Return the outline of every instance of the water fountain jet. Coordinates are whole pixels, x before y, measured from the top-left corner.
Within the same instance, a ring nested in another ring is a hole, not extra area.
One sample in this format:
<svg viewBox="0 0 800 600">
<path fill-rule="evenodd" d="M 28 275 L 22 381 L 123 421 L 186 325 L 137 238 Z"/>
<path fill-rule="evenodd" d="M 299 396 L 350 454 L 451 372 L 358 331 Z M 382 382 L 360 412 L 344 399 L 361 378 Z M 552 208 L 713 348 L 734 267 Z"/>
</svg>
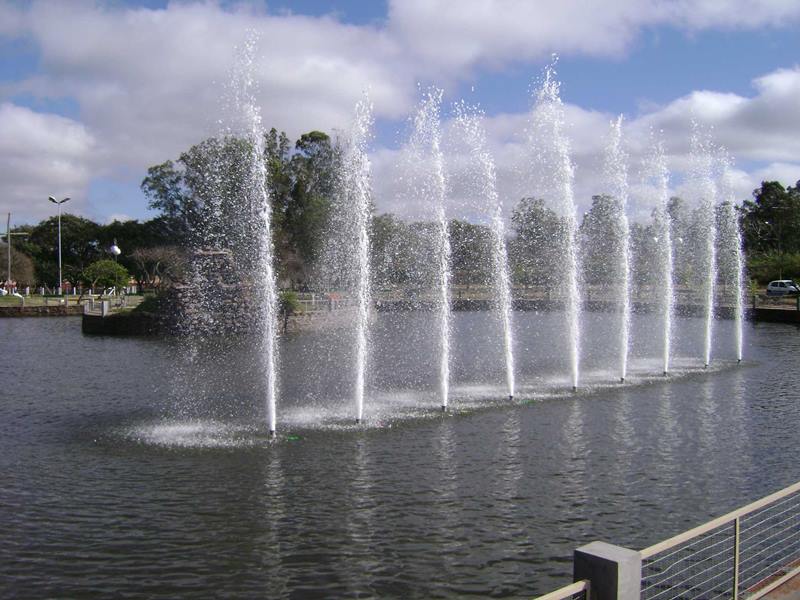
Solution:
<svg viewBox="0 0 800 600">
<path fill-rule="evenodd" d="M 550 65 L 545 69 L 542 83 L 536 91 L 532 119 L 532 127 L 528 142 L 534 154 L 533 161 L 549 168 L 549 179 L 555 182 L 554 194 L 565 221 L 566 237 L 564 278 L 567 283 L 566 309 L 572 389 L 577 390 L 579 382 L 581 333 L 580 320 L 579 263 L 577 247 L 577 210 L 574 195 L 574 166 L 570 157 L 570 145 L 564 130 L 564 109 L 560 94 L 560 83 L 557 79 L 554 66 Z"/>
<path fill-rule="evenodd" d="M 703 362 L 705 369 L 710 365 L 713 336 L 714 306 L 717 278 L 717 257 L 716 253 L 717 239 L 717 231 L 715 201 L 717 191 L 713 175 L 713 156 L 707 136 L 702 135 L 698 124 L 694 122 L 691 140 L 691 151 L 695 182 L 699 197 L 704 240 L 703 256 L 704 262 L 704 316 L 705 320 Z"/>
<path fill-rule="evenodd" d="M 670 368 L 675 301 L 674 284 L 674 253 L 672 235 L 672 226 L 668 208 L 669 204 L 669 174 L 663 140 L 654 140 L 650 157 L 648 161 L 657 195 L 657 205 L 655 213 L 655 225 L 659 243 L 660 277 L 664 287 L 662 306 L 663 335 L 662 350 L 663 375 L 667 376 Z"/>
<path fill-rule="evenodd" d="M 371 103 L 366 94 L 356 105 L 354 119 L 342 158 L 337 210 L 339 228 L 344 230 L 336 233 L 345 236 L 349 248 L 355 246 L 355 257 L 348 257 L 347 270 L 351 276 L 349 283 L 353 285 L 356 298 L 355 349 L 355 384 L 354 395 L 357 425 L 363 422 L 367 368 L 369 357 L 369 316 L 372 302 L 369 228 L 371 224 L 371 190 L 370 179 L 371 167 L 367 151 L 367 147 L 373 122 Z"/>
<path fill-rule="evenodd" d="M 620 383 L 624 383 L 627 375 L 631 320 L 630 274 L 631 270 L 630 247 L 630 229 L 627 214 L 628 194 L 627 157 L 622 147 L 622 126 L 623 118 L 621 114 L 611 125 L 610 140 L 606 155 L 605 171 L 612 197 L 616 202 L 616 212 L 618 240 L 619 245 L 617 256 L 616 275 L 619 281 L 618 294 L 621 298 L 620 336 L 619 337 Z"/>
<path fill-rule="evenodd" d="M 416 184 L 413 192 L 422 201 L 433 199 L 435 227 L 435 275 L 437 291 L 438 329 L 440 350 L 439 365 L 439 381 L 441 409 L 446 412 L 449 400 L 450 370 L 451 300 L 450 296 L 451 276 L 451 250 L 449 234 L 449 226 L 446 213 L 446 184 L 444 170 L 444 159 L 441 147 L 440 110 L 443 91 L 432 87 L 423 97 L 413 121 L 413 130 L 409 145 L 417 172 Z"/>
<path fill-rule="evenodd" d="M 491 215 L 491 249 L 493 269 L 494 307 L 502 326 L 507 388 L 509 401 L 513 401 L 515 388 L 512 321 L 513 315 L 511 284 L 506 243 L 506 231 L 502 211 L 502 202 L 497 191 L 495 162 L 487 147 L 486 135 L 482 122 L 483 114 L 475 108 L 470 109 L 464 103 L 456 105 L 457 121 L 466 141 L 476 168 L 475 173 L 480 196 L 488 207 Z"/>
<path fill-rule="evenodd" d="M 735 204 L 735 194 L 733 190 L 731 158 L 723 150 L 719 159 L 721 169 L 720 180 L 721 195 L 723 199 L 721 220 L 722 234 L 720 250 L 726 260 L 726 282 L 732 281 L 735 293 L 734 302 L 734 320 L 735 350 L 738 365 L 742 362 L 743 354 L 743 338 L 745 270 L 745 263 L 741 225 Z"/>
</svg>

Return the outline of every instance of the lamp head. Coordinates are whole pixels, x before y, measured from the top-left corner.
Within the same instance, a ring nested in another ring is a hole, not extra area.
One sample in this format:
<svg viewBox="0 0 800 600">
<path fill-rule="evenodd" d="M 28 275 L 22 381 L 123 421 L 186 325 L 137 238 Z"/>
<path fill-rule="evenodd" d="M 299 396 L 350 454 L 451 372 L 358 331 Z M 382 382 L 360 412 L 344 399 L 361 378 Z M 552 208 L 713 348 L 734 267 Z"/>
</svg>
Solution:
<svg viewBox="0 0 800 600">
<path fill-rule="evenodd" d="M 50 196 L 48 197 L 49 201 L 50 201 L 54 203 L 58 203 L 56 199 L 52 196 Z"/>
</svg>

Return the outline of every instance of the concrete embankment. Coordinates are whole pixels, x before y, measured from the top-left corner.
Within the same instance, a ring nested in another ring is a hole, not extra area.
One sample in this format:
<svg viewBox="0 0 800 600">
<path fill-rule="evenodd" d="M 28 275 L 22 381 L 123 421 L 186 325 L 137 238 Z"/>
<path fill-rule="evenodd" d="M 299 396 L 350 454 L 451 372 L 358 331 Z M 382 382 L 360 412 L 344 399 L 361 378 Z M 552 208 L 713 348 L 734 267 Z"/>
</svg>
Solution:
<svg viewBox="0 0 800 600">
<path fill-rule="evenodd" d="M 757 321 L 790 323 L 800 323 L 800 311 L 786 307 L 746 307 L 744 316 L 750 320 Z M 385 300 L 377 301 L 375 305 L 378 312 L 399 312 L 416 310 L 429 311 L 436 310 L 436 303 L 425 300 Z M 564 302 L 560 300 L 534 299 L 516 299 L 512 302 L 515 311 L 557 311 L 564 310 Z M 490 310 L 493 306 L 493 301 L 489 299 L 460 299 L 453 299 L 452 307 L 453 311 L 481 311 Z M 582 302 L 582 310 L 589 312 L 614 312 L 619 310 L 619 303 L 599 299 Z M 685 317 L 704 317 L 705 307 L 698 304 L 682 304 L 675 305 L 676 314 Z M 658 304 L 647 302 L 635 302 L 631 305 L 635 314 L 647 314 L 656 312 L 661 309 Z M 734 318 L 734 306 L 714 306 L 715 318 L 730 319 Z"/>
<path fill-rule="evenodd" d="M 178 310 L 165 308 L 163 312 L 156 314 L 137 311 L 116 313 L 103 317 L 96 313 L 84 313 L 82 331 L 88 334 L 113 335 L 163 335 L 180 334 L 184 329 L 195 333 L 226 334 L 249 334 L 253 332 L 253 319 L 257 312 L 247 302 L 237 302 L 231 298 L 219 305 L 219 310 L 211 312 L 213 319 L 203 319 L 191 309 Z M 337 327 L 347 324 L 353 307 L 345 307 L 340 309 L 328 311 L 301 312 L 290 316 L 280 327 L 288 332 Z M 782 308 L 747 307 L 746 318 L 757 321 L 788 323 L 800 323 L 800 311 Z M 380 312 L 430 311 L 436 309 L 436 302 L 398 299 L 376 301 L 375 309 Z M 564 301 L 541 299 L 518 299 L 513 302 L 515 311 L 555 311 L 564 310 Z M 453 311 L 485 311 L 492 309 L 492 301 L 488 299 L 461 299 L 453 299 Z M 592 300 L 583 303 L 583 310 L 590 312 L 613 312 L 619 309 L 618 304 L 612 301 Z M 677 315 L 687 317 L 701 317 L 705 314 L 703 305 L 691 304 L 678 304 L 675 308 Z M 660 308 L 657 304 L 645 302 L 633 302 L 633 313 L 642 314 L 654 313 Z M 733 306 L 715 306 L 714 310 L 716 318 L 731 319 L 734 315 Z M 166 303 L 165 307 L 178 307 L 187 305 Z M 52 310 L 65 307 L 45 307 Z M 196 328 L 196 324 L 203 324 L 201 329 Z"/>
<path fill-rule="evenodd" d="M 61 305 L 51 305 L 49 306 L 6 306 L 0 307 L 0 318 L 5 317 L 44 317 L 67 316 L 78 316 L 82 314 L 83 310 L 83 306 L 77 305 L 71 305 L 67 306 Z"/>
</svg>

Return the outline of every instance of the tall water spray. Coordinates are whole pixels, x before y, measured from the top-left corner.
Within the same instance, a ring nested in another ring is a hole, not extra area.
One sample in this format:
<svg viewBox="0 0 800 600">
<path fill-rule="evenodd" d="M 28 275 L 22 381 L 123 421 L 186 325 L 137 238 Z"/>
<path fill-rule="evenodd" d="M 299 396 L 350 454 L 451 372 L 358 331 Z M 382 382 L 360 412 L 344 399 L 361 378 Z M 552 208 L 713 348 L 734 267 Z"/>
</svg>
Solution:
<svg viewBox="0 0 800 600">
<path fill-rule="evenodd" d="M 451 310 L 450 285 L 451 275 L 450 267 L 451 251 L 446 206 L 446 185 L 444 171 L 444 162 L 441 145 L 440 109 L 443 90 L 431 89 L 424 95 L 413 121 L 413 130 L 409 145 L 415 164 L 415 180 L 414 191 L 421 199 L 433 202 L 435 225 L 435 272 L 437 292 L 438 320 L 438 331 L 440 342 L 439 374 L 440 378 L 440 397 L 442 410 L 446 410 L 449 402 Z"/>
<path fill-rule="evenodd" d="M 703 285 L 704 301 L 704 315 L 705 321 L 703 358 L 705 367 L 710 366 L 713 337 L 714 301 L 716 292 L 717 272 L 717 229 L 715 203 L 717 192 L 713 170 L 713 153 L 711 149 L 711 144 L 707 137 L 700 132 L 699 128 L 695 123 L 691 139 L 692 166 L 694 171 L 694 184 L 699 197 L 704 244 L 703 251 L 703 272 L 705 276 Z"/>
<path fill-rule="evenodd" d="M 457 120 L 462 130 L 477 168 L 476 176 L 478 181 L 480 195 L 491 213 L 493 280 L 495 291 L 495 305 L 503 330 L 504 348 L 507 386 L 509 398 L 513 400 L 515 389 L 512 323 L 513 314 L 511 287 L 506 240 L 506 230 L 502 212 L 502 204 L 496 186 L 496 167 L 493 157 L 488 150 L 485 130 L 482 124 L 482 114 L 477 111 L 470 111 L 461 103 L 457 108 Z"/>
<path fill-rule="evenodd" d="M 371 188 L 370 179 L 371 167 L 367 152 L 367 146 L 371 133 L 373 122 L 371 101 L 365 96 L 356 106 L 354 120 L 342 164 L 341 185 L 342 201 L 353 219 L 355 248 L 356 302 L 356 362 L 355 385 L 356 423 L 361 423 L 363 419 L 369 339 L 368 335 L 369 315 L 371 304 L 371 287 L 370 242 L 369 233 L 371 214 Z"/>
<path fill-rule="evenodd" d="M 256 270 L 261 312 L 261 333 L 264 374 L 266 379 L 267 403 L 267 416 L 270 435 L 275 436 L 277 422 L 276 409 L 278 391 L 277 386 L 277 325 L 278 301 L 272 235 L 270 195 L 267 190 L 267 175 L 264 154 L 264 133 L 261 127 L 261 116 L 254 107 L 251 117 L 253 125 L 251 144 L 252 183 L 255 195 L 255 209 L 259 218 L 258 226 L 259 236 L 259 250 L 256 256 L 257 263 Z"/>
<path fill-rule="evenodd" d="M 246 183 L 243 201 L 238 203 L 249 212 L 252 221 L 242 226 L 243 230 L 238 235 L 252 235 L 254 239 L 241 244 L 241 249 L 251 248 L 254 256 L 253 272 L 258 315 L 257 327 L 260 337 L 260 354 L 262 358 L 262 372 L 265 379 L 267 418 L 270 435 L 275 436 L 277 424 L 276 408 L 278 391 L 277 380 L 277 326 L 278 300 L 272 234 L 271 200 L 268 185 L 265 155 L 265 133 L 259 108 L 255 100 L 255 90 L 254 63 L 257 38 L 254 34 L 243 46 L 233 82 L 236 109 L 243 120 L 244 137 L 249 150 L 244 179 Z"/>
<path fill-rule="evenodd" d="M 731 159 L 724 154 L 720 159 L 721 177 L 721 195 L 724 200 L 722 217 L 724 232 L 721 251 L 725 254 L 726 261 L 731 263 L 727 270 L 730 274 L 725 280 L 732 280 L 734 288 L 734 313 L 735 341 L 737 361 L 741 362 L 743 355 L 743 336 L 745 277 L 745 263 L 743 251 L 743 242 L 740 219 L 735 203 L 735 194 L 733 190 Z"/>
<path fill-rule="evenodd" d="M 663 361 L 663 374 L 668 375 L 670 364 L 675 301 L 674 284 L 674 251 L 672 237 L 672 225 L 669 210 L 669 175 L 663 141 L 659 139 L 654 144 L 649 164 L 652 171 L 652 177 L 658 198 L 656 213 L 656 230 L 658 239 L 657 244 L 659 251 L 661 278 L 663 285 L 662 311 L 663 329 L 662 357 Z"/>
<path fill-rule="evenodd" d="M 564 109 L 560 94 L 560 83 L 557 79 L 555 70 L 552 65 L 545 69 L 543 80 L 536 92 L 529 143 L 536 154 L 532 157 L 535 166 L 540 166 L 547 173 L 546 177 L 555 185 L 553 192 L 565 222 L 566 231 L 564 280 L 566 284 L 566 311 L 572 384 L 573 389 L 577 390 L 579 379 L 581 332 L 580 323 L 579 264 L 577 245 L 577 212 L 574 195 L 574 166 L 570 157 L 570 145 L 565 132 Z"/>
<path fill-rule="evenodd" d="M 607 149 L 605 171 L 612 196 L 617 202 L 616 213 L 619 244 L 617 255 L 617 271 L 618 282 L 617 291 L 621 304 L 621 313 L 619 335 L 620 380 L 624 383 L 627 374 L 631 321 L 630 275 L 631 271 L 630 248 L 630 229 L 627 215 L 628 193 L 627 157 L 622 147 L 622 125 L 623 117 L 619 116 L 616 120 L 611 122 L 610 141 Z"/>
</svg>

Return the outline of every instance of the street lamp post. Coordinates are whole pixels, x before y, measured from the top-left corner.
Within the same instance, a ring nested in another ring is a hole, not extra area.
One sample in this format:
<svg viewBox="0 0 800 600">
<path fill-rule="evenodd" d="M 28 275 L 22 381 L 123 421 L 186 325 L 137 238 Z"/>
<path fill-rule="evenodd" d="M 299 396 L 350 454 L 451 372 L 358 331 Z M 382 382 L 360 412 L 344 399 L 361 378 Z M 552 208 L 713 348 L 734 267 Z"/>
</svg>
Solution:
<svg viewBox="0 0 800 600">
<path fill-rule="evenodd" d="M 58 259 L 59 271 L 58 292 L 58 296 L 62 295 L 62 284 L 63 280 L 62 271 L 61 238 L 61 205 L 69 200 L 69 197 L 63 199 L 59 201 L 52 196 L 49 196 L 48 200 L 58 205 Z"/>
</svg>

